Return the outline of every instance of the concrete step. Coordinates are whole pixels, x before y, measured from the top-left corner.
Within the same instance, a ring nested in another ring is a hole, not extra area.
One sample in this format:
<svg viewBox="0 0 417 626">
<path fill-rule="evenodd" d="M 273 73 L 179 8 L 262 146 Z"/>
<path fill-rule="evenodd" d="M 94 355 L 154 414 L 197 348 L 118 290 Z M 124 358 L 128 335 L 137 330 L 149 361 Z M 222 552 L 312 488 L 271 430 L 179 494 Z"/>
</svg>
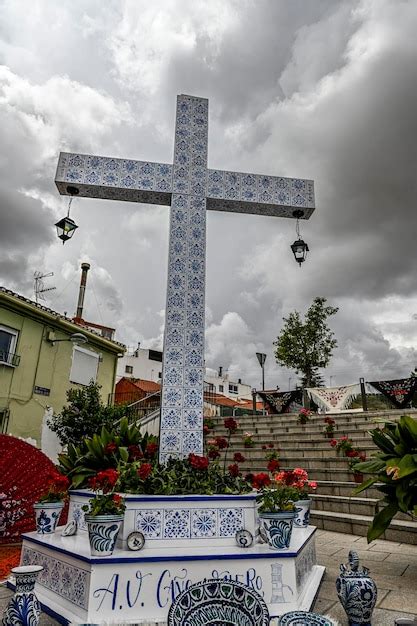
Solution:
<svg viewBox="0 0 417 626">
<path fill-rule="evenodd" d="M 312 510 L 311 515 L 311 523 L 321 529 L 350 534 L 365 536 L 374 516 L 361 515 L 348 513 L 335 513 L 330 511 Z M 394 518 L 390 526 L 380 539 L 402 543 L 407 543 L 417 545 L 417 523 Z"/>
<path fill-rule="evenodd" d="M 357 515 L 373 516 L 375 512 L 375 508 L 380 501 L 378 498 L 355 497 L 351 497 L 328 495 L 321 494 L 318 489 L 318 492 L 311 495 L 312 501 L 313 499 L 312 508 L 316 511 L 324 511 Z"/>
<path fill-rule="evenodd" d="M 320 459 L 328 461 L 332 459 L 339 461 L 340 460 L 346 461 L 346 457 L 342 455 L 328 445 L 318 446 L 301 448 L 285 447 L 274 450 L 278 453 L 280 460 L 289 459 L 293 459 L 298 462 L 307 458 L 313 459 Z M 242 453 L 249 461 L 264 460 L 269 450 L 263 450 L 259 447 L 253 448 L 243 448 L 239 446 L 233 446 L 227 453 L 228 458 L 231 457 L 233 452 L 238 451 Z M 357 448 L 360 452 L 364 452 L 369 456 L 376 449 L 369 445 L 358 445 Z"/>
<path fill-rule="evenodd" d="M 321 495 L 325 495 L 349 497 L 353 496 L 353 491 L 358 485 L 357 483 L 353 482 L 351 474 L 351 481 L 346 482 L 333 480 L 325 481 L 327 480 L 317 480 L 318 485 L 317 489 L 317 493 Z M 379 499 L 383 496 L 374 486 L 361 493 L 361 497 L 368 498 Z"/>
</svg>

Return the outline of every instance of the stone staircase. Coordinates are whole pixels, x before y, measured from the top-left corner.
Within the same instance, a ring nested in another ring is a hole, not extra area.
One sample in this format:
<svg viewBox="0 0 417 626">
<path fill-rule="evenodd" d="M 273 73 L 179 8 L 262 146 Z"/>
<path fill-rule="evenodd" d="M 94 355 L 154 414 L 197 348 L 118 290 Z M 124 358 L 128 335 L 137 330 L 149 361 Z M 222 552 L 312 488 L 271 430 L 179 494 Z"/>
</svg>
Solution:
<svg viewBox="0 0 417 626">
<path fill-rule="evenodd" d="M 281 469 L 291 469 L 301 467 L 308 470 L 310 480 L 316 480 L 318 484 L 317 492 L 312 495 L 312 523 L 319 528 L 339 532 L 365 536 L 381 496 L 374 487 L 353 498 L 352 492 L 356 486 L 346 458 L 338 455 L 335 449 L 330 446 L 330 439 L 324 437 L 324 415 L 314 416 L 305 426 L 298 423 L 296 413 L 271 416 L 247 415 L 238 417 L 239 429 L 231 438 L 232 450 L 227 454 L 231 464 L 232 452 L 241 452 L 247 460 L 240 469 L 252 472 L 266 471 L 265 451 L 261 447 L 272 442 L 279 453 Z M 390 411 L 331 415 L 336 420 L 334 438 L 347 435 L 358 449 L 365 452 L 368 458 L 376 449 L 367 431 L 381 425 L 377 420 L 392 421 L 406 413 L 417 417 L 417 411 L 408 409 L 407 411 Z M 382 538 L 392 541 L 417 544 L 417 524 L 404 514 L 398 514 Z M 253 433 L 254 448 L 243 448 L 242 435 L 246 431 Z M 216 424 L 214 435 L 227 435 L 223 425 L 223 418 L 214 418 Z"/>
</svg>

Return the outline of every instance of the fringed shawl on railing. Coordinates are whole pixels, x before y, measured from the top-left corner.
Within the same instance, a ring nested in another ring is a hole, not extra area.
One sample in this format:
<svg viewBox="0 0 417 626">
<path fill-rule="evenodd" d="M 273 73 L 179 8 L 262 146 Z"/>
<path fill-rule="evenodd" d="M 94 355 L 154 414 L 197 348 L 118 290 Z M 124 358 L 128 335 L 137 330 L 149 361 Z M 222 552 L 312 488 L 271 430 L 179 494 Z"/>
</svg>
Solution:
<svg viewBox="0 0 417 626">
<path fill-rule="evenodd" d="M 267 410 L 272 414 L 280 414 L 286 412 L 287 410 L 293 402 L 301 403 L 302 399 L 302 392 L 299 390 L 286 391 L 288 392 L 278 391 L 257 391 L 257 393 L 261 398 L 266 406 Z"/>
<path fill-rule="evenodd" d="M 360 393 L 360 386 L 359 383 L 345 386 L 326 388 L 322 387 L 314 388 L 307 388 L 306 390 L 311 400 L 313 400 L 318 406 L 326 411 L 337 410 L 335 411 L 343 410 L 348 404 L 351 399 Z"/>
<path fill-rule="evenodd" d="M 417 389 L 417 378 L 411 377 L 412 378 L 399 379 L 384 381 L 380 381 L 368 382 L 371 385 L 391 401 L 397 408 L 402 409 L 409 403 Z"/>
</svg>

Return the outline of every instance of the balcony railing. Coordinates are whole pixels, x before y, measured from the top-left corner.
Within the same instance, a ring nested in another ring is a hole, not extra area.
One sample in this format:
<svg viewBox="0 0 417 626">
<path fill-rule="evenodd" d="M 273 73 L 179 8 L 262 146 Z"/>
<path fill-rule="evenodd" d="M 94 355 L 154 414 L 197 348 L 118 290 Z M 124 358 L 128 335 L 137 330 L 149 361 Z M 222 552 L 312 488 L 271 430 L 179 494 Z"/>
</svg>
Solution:
<svg viewBox="0 0 417 626">
<path fill-rule="evenodd" d="M 14 353 L 2 351 L 0 351 L 0 365 L 5 364 L 12 366 L 18 366 L 20 362 L 20 356 Z"/>
</svg>

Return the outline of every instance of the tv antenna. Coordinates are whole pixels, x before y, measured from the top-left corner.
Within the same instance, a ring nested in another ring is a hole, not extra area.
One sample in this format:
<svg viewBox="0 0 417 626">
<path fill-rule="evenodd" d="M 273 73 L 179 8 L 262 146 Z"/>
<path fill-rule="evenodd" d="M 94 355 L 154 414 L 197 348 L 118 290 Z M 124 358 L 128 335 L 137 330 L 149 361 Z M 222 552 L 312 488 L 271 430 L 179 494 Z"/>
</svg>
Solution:
<svg viewBox="0 0 417 626">
<path fill-rule="evenodd" d="M 42 279 L 54 276 L 54 273 L 52 272 L 45 274 L 39 271 L 35 271 L 34 276 L 34 282 L 35 282 L 34 286 L 35 300 L 37 304 L 40 300 L 45 301 L 44 293 L 51 291 L 56 289 L 56 286 L 47 288 L 44 283 Z"/>
</svg>

